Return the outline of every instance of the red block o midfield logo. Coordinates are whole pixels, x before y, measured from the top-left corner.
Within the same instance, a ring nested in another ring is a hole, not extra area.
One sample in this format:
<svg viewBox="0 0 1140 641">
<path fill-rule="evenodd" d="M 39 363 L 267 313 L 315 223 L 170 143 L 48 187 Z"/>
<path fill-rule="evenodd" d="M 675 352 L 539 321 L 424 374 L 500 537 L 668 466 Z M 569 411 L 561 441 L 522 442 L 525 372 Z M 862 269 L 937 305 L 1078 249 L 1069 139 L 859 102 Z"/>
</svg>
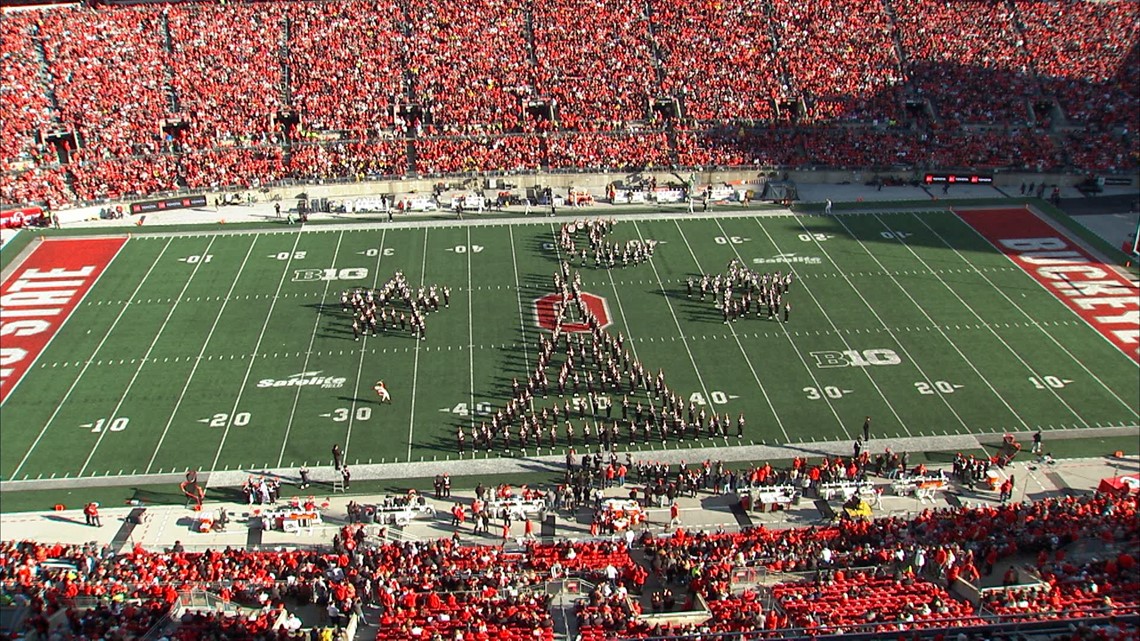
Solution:
<svg viewBox="0 0 1140 641">
<path fill-rule="evenodd" d="M 561 294 L 551 293 L 534 300 L 534 310 L 538 326 L 544 329 L 554 331 L 559 314 L 558 309 L 563 303 Z M 602 329 L 607 327 L 612 323 L 605 298 L 586 292 L 582 292 L 580 296 L 586 307 L 593 313 Z M 584 322 L 563 322 L 562 327 L 563 331 L 574 333 L 582 333 L 590 331 L 589 325 Z"/>
</svg>

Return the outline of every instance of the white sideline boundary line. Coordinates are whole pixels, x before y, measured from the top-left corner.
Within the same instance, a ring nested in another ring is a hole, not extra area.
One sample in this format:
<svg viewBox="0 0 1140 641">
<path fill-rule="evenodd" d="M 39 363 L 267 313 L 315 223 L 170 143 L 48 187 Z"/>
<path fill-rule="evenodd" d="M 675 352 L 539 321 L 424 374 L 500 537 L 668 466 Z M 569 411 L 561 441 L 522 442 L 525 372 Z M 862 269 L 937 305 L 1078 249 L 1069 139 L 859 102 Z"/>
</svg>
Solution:
<svg viewBox="0 0 1140 641">
<path fill-rule="evenodd" d="M 239 405 L 251 373 L 257 361 L 258 352 L 265 335 L 268 325 L 268 320 L 271 316 L 279 298 L 282 287 L 289 274 L 302 234 L 297 233 L 295 240 L 277 287 L 266 315 L 266 322 L 262 323 L 262 328 L 250 356 L 250 363 L 238 389 L 238 393 L 229 413 L 231 419 Z M 210 468 L 211 473 L 215 471 L 222 452 L 232 424 L 232 420 L 227 422 Z"/>
<path fill-rule="evenodd" d="M 792 263 L 788 263 L 788 268 L 796 275 L 796 279 L 812 299 L 823 316 L 831 326 L 836 335 L 847 349 L 851 350 L 850 345 L 840 331 L 838 327 L 811 290 L 807 285 L 807 279 L 803 279 Z M 902 420 L 897 411 L 870 373 L 866 367 L 860 368 L 900 425 L 909 436 L 913 436 L 906 423 Z M 824 251 L 829 260 L 836 268 L 847 284 L 863 301 L 870 310 L 870 306 L 846 276 L 842 272 L 828 254 Z M 782 254 L 784 252 L 775 241 L 773 237 L 763 225 L 758 217 L 754 221 L 764 233 L 777 252 Z M 797 221 L 801 228 L 807 231 L 802 222 Z M 813 237 L 813 241 L 819 247 L 819 242 Z M 848 438 L 852 438 L 850 432 L 846 430 Z M 882 323 L 876 314 L 877 319 Z"/>
<path fill-rule="evenodd" d="M 983 375 L 974 364 L 926 311 L 897 280 L 893 275 L 888 275 L 895 284 L 920 311 L 976 375 L 1015 417 L 1028 432 L 1031 428 L 1028 423 L 1005 399 L 994 387 L 987 377 Z M 938 274 L 930 266 L 912 247 L 896 234 L 892 234 L 897 243 L 906 248 L 912 256 L 920 262 L 958 301 L 966 309 L 1002 343 L 1013 356 L 1031 371 L 1030 367 L 994 329 Z M 874 259 L 876 263 L 883 267 L 882 263 L 866 247 L 864 243 L 856 238 L 866 253 Z M 890 226 L 877 214 L 872 214 L 885 230 L 891 230 Z M 936 386 L 931 386 L 937 394 L 944 395 Z M 854 234 L 848 227 L 848 232 L 855 238 Z M 847 228 L 844 222 L 839 222 Z"/>
<path fill-rule="evenodd" d="M 365 334 L 360 349 L 360 355 L 349 416 L 343 451 L 344 461 L 348 460 L 349 447 L 359 399 L 361 376 L 366 353 L 369 336 Z M 374 273 L 372 288 L 374 291 L 379 283 L 381 262 L 384 252 L 387 228 L 382 231 Z"/>
<path fill-rule="evenodd" d="M 241 276 L 256 243 L 256 238 L 249 246 L 247 253 L 234 277 L 231 285 L 216 316 L 183 387 L 164 427 L 163 431 L 143 474 L 150 473 L 159 451 L 178 412 L 200 363 L 232 295 L 237 283 Z"/>
<path fill-rule="evenodd" d="M 173 316 L 187 290 L 206 260 L 199 259 L 188 277 L 144 355 L 140 360 L 137 368 L 107 419 L 108 424 L 117 418 L 118 414 L 138 377 L 148 361 L 155 346 L 163 335 L 170 320 Z M 81 468 L 77 473 L 77 477 L 82 477 L 107 433 L 111 432 L 109 425 L 101 429 L 95 443 Z M 199 255 L 207 256 L 216 238 L 213 236 Z"/>
<path fill-rule="evenodd" d="M 411 394 L 411 405 L 407 454 L 407 462 L 411 462 L 415 417 L 416 394 L 418 379 L 418 363 L 421 350 L 421 341 L 417 338 L 414 353 L 413 376 Z M 425 228 L 424 233 L 423 255 L 421 267 L 421 278 L 419 287 L 422 287 L 426 281 L 426 267 L 429 230 Z"/>
<path fill-rule="evenodd" d="M 324 313 L 324 307 L 328 302 L 328 292 L 332 284 L 332 280 L 326 280 L 322 295 L 319 300 L 319 307 L 315 316 L 314 324 L 306 351 L 301 371 L 308 371 L 308 366 L 313 350 L 313 346 L 319 330 L 321 318 Z M 277 467 L 281 467 L 299 402 L 299 398 L 305 386 L 298 386 L 292 403 L 278 460 Z M 335 267 L 345 232 L 341 231 L 338 236 L 331 263 Z"/>
<path fill-rule="evenodd" d="M 737 333 L 731 323 L 727 323 L 730 331 L 754 379 L 784 436 L 786 442 L 791 443 L 791 438 L 787 431 L 779 414 L 776 410 L 753 365 L 743 346 Z M 697 268 L 701 274 L 707 273 L 703 268 L 692 247 L 684 233 L 678 221 L 674 220 L 676 227 L 690 254 Z M 840 425 L 842 430 L 842 423 L 831 404 L 829 399 L 828 404 Z M 733 250 L 737 257 L 743 261 L 740 257 L 740 255 L 733 246 Z M 684 333 L 682 330 L 682 338 L 684 341 Z M 722 235 L 724 233 L 723 227 L 721 228 Z M 816 379 L 812 375 L 813 381 Z M 787 334 L 785 329 L 785 336 Z M 791 340 L 789 335 L 789 341 Z M 811 374 L 809 369 L 809 375 Z"/>
<path fill-rule="evenodd" d="M 166 251 L 173 239 L 169 239 L 164 247 L 121 309 L 104 336 L 94 350 L 73 382 L 65 393 L 15 469 L 10 480 L 15 480 L 19 472 L 25 464 L 77 386 L 103 346 Z M 122 253 L 122 248 L 128 243 L 124 243 L 104 268 L 99 278 L 106 273 L 116 258 Z M 62 330 L 65 324 L 73 315 L 69 316 L 51 338 L 40 353 L 42 355 L 54 339 Z M 20 382 L 18 380 L 5 398 L 10 398 Z M 99 279 L 88 288 L 88 293 L 93 290 Z M 75 310 L 82 302 L 82 298 L 77 304 Z M 29 365 L 30 370 L 36 361 Z"/>
<path fill-rule="evenodd" d="M 949 244 L 945 238 L 935 230 L 919 216 L 912 214 L 925 226 L 929 229 L 949 248 L 1008 302 L 1024 316 L 1030 324 L 1036 326 L 1052 342 L 1064 352 L 1111 395 L 1135 415 L 1140 418 L 1140 413 L 1119 396 L 1081 361 L 1053 336 L 1048 332 L 1030 315 L 995 284 L 982 272 L 962 255 L 958 249 Z M 965 221 L 955 212 L 951 208 L 950 213 L 963 225 L 980 238 L 985 241 L 999 254 L 1016 267 L 1019 272 L 1024 275 L 1049 294 L 1051 298 L 1056 299 L 1051 292 L 1035 279 L 1028 275 L 1025 271 L 984 236 Z M 1081 316 L 1062 302 L 1061 306 L 1078 318 L 1081 325 L 1088 327 L 1115 348 L 1114 344 L 1089 325 Z M 1117 351 L 1127 358 L 1131 359 L 1117 348 Z"/>
</svg>

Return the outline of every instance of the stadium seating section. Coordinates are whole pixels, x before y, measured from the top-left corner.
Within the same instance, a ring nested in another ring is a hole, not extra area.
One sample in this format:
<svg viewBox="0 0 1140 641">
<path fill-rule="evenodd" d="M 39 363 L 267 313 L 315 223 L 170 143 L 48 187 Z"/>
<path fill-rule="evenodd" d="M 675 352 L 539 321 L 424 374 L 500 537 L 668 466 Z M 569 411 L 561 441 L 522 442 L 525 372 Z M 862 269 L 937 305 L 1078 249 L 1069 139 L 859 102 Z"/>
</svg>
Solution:
<svg viewBox="0 0 1140 641">
<path fill-rule="evenodd" d="M 134 549 L 118 555 L 95 546 L 10 542 L 0 543 L 0 584 L 5 592 L 31 603 L 30 625 L 42 630 L 62 610 L 74 639 L 94 639 L 113 627 L 140 633 L 155 626 L 182 592 L 193 589 L 215 592 L 222 600 L 254 607 L 253 615 L 182 614 L 175 638 L 260 638 L 284 610 L 306 603 L 335 604 L 344 613 L 361 603 L 379 608 L 378 640 L 441 637 L 447 639 L 554 639 L 552 597 L 545 588 L 552 579 L 578 577 L 590 583 L 575 607 L 579 631 L 586 641 L 676 634 L 791 629 L 820 635 L 859 630 L 887 636 L 913 631 L 950 628 L 968 629 L 994 622 L 1055 619 L 1079 622 L 1083 617 L 1140 614 L 1140 569 L 1132 552 L 1140 540 L 1136 494 L 1129 496 L 1093 495 L 987 507 L 926 510 L 912 518 L 886 517 L 872 521 L 776 530 L 757 527 L 736 532 L 643 534 L 629 550 L 625 539 L 529 543 L 520 548 L 462 544 L 453 539 L 387 543 L 358 535 L 357 525 L 346 525 L 328 550 L 253 551 L 232 548 L 196 553 Z M 1018 557 L 1038 578 L 1032 589 L 1019 585 L 985 591 L 977 607 L 947 591 L 957 577 L 976 581 L 996 559 Z M 703 601 L 713 616 L 701 623 L 660 624 L 643 615 L 639 594 L 647 591 L 647 578 L 657 587 L 675 590 L 679 608 Z M 1072 542 L 1091 544 L 1104 553 L 1084 562 L 1065 558 Z M 767 572 L 765 586 L 734 584 L 739 571 Z M 1116 638 L 1137 638 L 1135 628 Z"/>
<path fill-rule="evenodd" d="M 0 201 L 60 204 L 176 191 L 259 187 L 283 180 L 358 180 L 370 177 L 505 171 L 728 167 L 960 168 L 1104 172 L 1140 167 L 1137 133 L 1140 5 L 1132 0 L 992 0 L 962 4 L 933 0 L 721 0 L 696 3 L 662 0 L 628 4 L 611 0 L 478 0 L 442 5 L 421 0 L 345 0 L 324 2 L 188 3 L 98 9 L 76 5 L 2 14 L 0 29 Z"/>
</svg>

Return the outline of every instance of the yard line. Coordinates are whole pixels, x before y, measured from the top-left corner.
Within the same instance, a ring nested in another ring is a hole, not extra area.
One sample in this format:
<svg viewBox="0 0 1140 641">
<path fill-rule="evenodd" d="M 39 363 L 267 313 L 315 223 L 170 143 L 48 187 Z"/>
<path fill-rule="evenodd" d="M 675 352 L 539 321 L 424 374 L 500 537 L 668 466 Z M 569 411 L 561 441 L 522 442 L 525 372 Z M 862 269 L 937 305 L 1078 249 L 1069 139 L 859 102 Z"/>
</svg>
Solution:
<svg viewBox="0 0 1140 641">
<path fill-rule="evenodd" d="M 468 334 L 469 376 L 470 384 L 469 409 L 468 413 L 472 428 L 475 424 L 475 407 L 474 395 L 475 391 L 474 370 L 473 313 L 472 274 L 471 252 L 471 227 L 467 227 L 467 263 L 468 315 Z"/>
<path fill-rule="evenodd" d="M 198 260 L 184 284 L 148 348 L 122 394 L 107 419 L 108 424 L 116 418 L 137 378 L 145 366 L 156 344 L 163 334 L 168 324 L 179 304 L 202 265 L 206 264 L 206 260 Z M 105 428 L 100 430 L 98 437 L 83 465 L 76 476 L 81 477 L 86 470 L 102 441 L 110 430 Z M 213 236 L 200 255 L 206 256 L 217 237 Z"/>
<path fill-rule="evenodd" d="M 422 341 L 417 340 L 414 354 L 413 377 L 411 395 L 411 407 L 409 427 L 409 432 L 407 456 L 407 461 L 411 462 L 412 442 L 414 429 L 415 415 L 416 392 L 418 377 L 418 363 L 420 351 L 420 345 Z M 426 280 L 426 266 L 429 228 L 424 228 L 424 237 L 423 256 L 421 268 L 421 281 L 419 287 L 423 287 Z M 470 411 L 474 411 L 472 407 Z"/>
<path fill-rule="evenodd" d="M 712 402 L 710 394 L 696 363 L 694 355 L 689 345 L 684 331 L 680 324 L 667 292 L 652 257 L 646 262 L 648 262 L 654 273 L 658 284 L 677 329 L 688 356 L 698 380 L 705 398 L 711 404 Z M 634 227 L 640 239 L 644 242 L 644 238 L 637 222 L 634 222 Z M 777 422 L 781 421 L 777 415 Z M 783 429 L 782 422 L 781 429 Z"/>
<path fill-rule="evenodd" d="M 359 401 L 359 393 L 362 369 L 367 349 L 368 336 L 366 333 L 363 337 L 364 341 L 361 346 L 355 385 L 353 395 L 343 451 L 343 458 L 347 461 L 352 430 L 355 420 L 357 405 Z M 381 262 L 384 252 L 387 228 L 382 231 L 377 257 L 372 287 L 375 290 L 379 282 Z"/>
<path fill-rule="evenodd" d="M 259 333 L 256 343 L 250 355 L 250 362 L 245 373 L 233 405 L 228 414 L 232 417 L 236 412 L 238 408 L 251 373 L 257 361 L 258 352 L 265 335 L 269 322 L 283 286 L 290 272 L 291 265 L 301 238 L 302 233 L 296 233 L 295 241 L 287 259 L 286 264 L 266 315 L 266 321 L 262 323 L 262 328 Z M 210 472 L 215 471 L 231 427 L 233 423 L 229 421 L 224 429 L 217 451 L 211 465 Z"/>
<path fill-rule="evenodd" d="M 1134 407 L 1124 400 L 1109 387 L 1080 360 L 1019 305 L 968 260 L 963 256 L 959 250 L 950 243 L 919 216 L 912 214 L 916 219 L 933 233 L 974 271 L 979 275 L 1000 295 L 1024 316 L 1030 325 L 1036 327 L 1058 347 L 1129 411 L 1140 416 Z M 988 240 L 955 214 L 956 218 L 980 237 L 989 242 Z M 1034 279 L 1029 278 L 1044 289 L 1046 288 Z M 1080 318 L 1080 324 L 1085 325 L 1084 320 Z M 1017 270 L 1024 272 L 1018 266 Z M 1074 311 L 1074 316 L 1079 317 Z M 1054 394 L 1058 393 L 1053 389 Z"/>
<path fill-rule="evenodd" d="M 763 385 L 734 328 L 730 322 L 728 327 L 754 378 L 773 414 L 787 442 L 791 442 L 790 436 Z M 673 220 L 698 270 L 702 274 L 706 273 L 702 266 L 678 221 Z M 784 334 L 792 345 L 794 351 L 804 365 L 812 379 L 816 384 L 817 389 L 822 389 L 816 380 L 814 375 L 796 348 L 785 327 Z M 828 398 L 827 403 L 840 426 L 846 432 L 843 423 Z M 742 263 L 745 263 L 734 245 L 733 250 Z M 723 227 L 721 233 L 724 234 Z"/>
<path fill-rule="evenodd" d="M 131 302 L 144 285 L 174 239 L 170 238 L 167 242 L 132 294 L 128 297 L 126 301 L 104 336 L 96 347 L 71 385 L 57 404 L 54 410 L 14 471 L 11 480 L 16 480 L 18 474 L 61 410 L 91 364 L 131 304 Z M 106 273 L 111 263 L 107 264 L 102 273 Z M 112 261 L 121 254 L 121 248 Z M 94 288 L 93 284 L 88 291 Z"/>
<path fill-rule="evenodd" d="M 827 322 L 831 325 L 837 336 L 844 345 L 846 349 L 850 350 L 851 348 L 849 344 L 843 336 L 838 327 L 830 316 L 826 311 L 823 305 L 821 305 L 804 280 L 800 278 L 800 274 L 795 269 L 792 263 L 788 263 L 788 269 L 796 275 L 796 280 L 801 280 L 801 285 L 806 293 L 812 298 L 815 303 L 817 308 L 820 310 Z M 897 413 L 897 411 L 888 399 L 885 394 L 871 375 L 867 368 L 860 368 L 882 399 L 908 436 L 913 436 L 906 424 Z M 783 250 L 779 248 L 773 237 L 769 233 L 765 227 L 761 223 L 759 218 L 755 218 L 754 220 L 778 252 L 782 254 Z M 841 270 L 839 270 L 837 264 L 828 256 L 829 261 L 837 267 L 837 270 L 848 284 L 859 296 L 870 310 L 870 306 L 862 296 L 861 293 L 856 290 L 851 282 Z M 796 217 L 798 224 L 803 228 L 802 222 Z M 818 244 L 818 240 L 814 241 L 819 245 Z M 885 323 L 883 328 L 886 329 Z M 881 318 L 879 323 L 882 323 Z M 888 333 L 891 333 L 888 328 Z"/>
<path fill-rule="evenodd" d="M 529 356 L 527 344 L 528 340 L 526 323 L 524 315 L 524 304 L 522 298 L 522 289 L 519 277 L 513 232 L 513 226 L 508 226 L 509 235 L 511 247 L 512 262 L 514 271 L 516 290 L 519 302 L 519 308 L 520 324 L 522 335 L 522 345 L 524 353 L 524 360 L 528 374 L 529 372 Z"/>
<path fill-rule="evenodd" d="M 922 306 L 918 304 L 910 294 L 893 276 L 888 274 L 889 277 L 931 323 L 950 345 L 992 392 L 1018 420 L 1026 430 L 1030 430 L 1030 426 L 981 373 L 974 364 L 958 347 L 935 322 Z M 896 241 L 903 246 L 938 279 L 941 284 L 981 323 L 1024 365 L 1028 368 L 1028 364 L 975 311 L 973 307 L 969 305 L 931 268 L 927 262 L 896 234 L 892 234 Z M 851 231 L 841 217 L 836 218 L 868 254 L 883 268 L 882 264 Z M 874 214 L 875 219 L 889 232 L 890 228 L 878 214 Z M 935 389 L 936 393 L 942 394 L 939 390 Z"/>
<path fill-rule="evenodd" d="M 320 321 L 326 306 L 330 304 L 328 300 L 328 292 L 333 280 L 326 280 L 323 292 L 318 305 L 313 329 L 311 333 L 310 341 L 306 350 L 301 372 L 308 371 L 308 366 L 320 325 Z M 298 386 L 295 393 L 294 400 L 289 415 L 277 465 L 278 469 L 282 466 L 284 454 L 295 418 L 300 396 L 304 386 Z M 338 237 L 333 256 L 330 264 L 336 266 L 345 231 L 342 230 Z"/>
<path fill-rule="evenodd" d="M 153 453 L 143 473 L 150 473 L 154 462 L 191 383 L 198 367 L 224 312 L 232 294 L 256 243 L 256 239 L 249 244 L 249 249 L 238 270 L 211 327 L 175 404 Z"/>
</svg>

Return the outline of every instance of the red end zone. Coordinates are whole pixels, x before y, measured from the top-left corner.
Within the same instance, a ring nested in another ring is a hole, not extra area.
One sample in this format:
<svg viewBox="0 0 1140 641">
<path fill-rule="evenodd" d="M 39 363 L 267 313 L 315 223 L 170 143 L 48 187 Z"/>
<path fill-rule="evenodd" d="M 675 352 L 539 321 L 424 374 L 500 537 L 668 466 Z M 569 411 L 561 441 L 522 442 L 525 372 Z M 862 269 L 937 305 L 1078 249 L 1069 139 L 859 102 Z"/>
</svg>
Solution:
<svg viewBox="0 0 1140 641">
<path fill-rule="evenodd" d="M 962 210 L 956 213 L 1009 258 L 1132 359 L 1140 363 L 1140 289 L 1110 266 L 1103 264 L 1030 211 L 1022 209 Z"/>
<path fill-rule="evenodd" d="M 43 241 L 0 287 L 0 404 L 4 400 L 48 344 L 126 241 L 125 237 L 96 239 L 64 239 Z"/>
</svg>

